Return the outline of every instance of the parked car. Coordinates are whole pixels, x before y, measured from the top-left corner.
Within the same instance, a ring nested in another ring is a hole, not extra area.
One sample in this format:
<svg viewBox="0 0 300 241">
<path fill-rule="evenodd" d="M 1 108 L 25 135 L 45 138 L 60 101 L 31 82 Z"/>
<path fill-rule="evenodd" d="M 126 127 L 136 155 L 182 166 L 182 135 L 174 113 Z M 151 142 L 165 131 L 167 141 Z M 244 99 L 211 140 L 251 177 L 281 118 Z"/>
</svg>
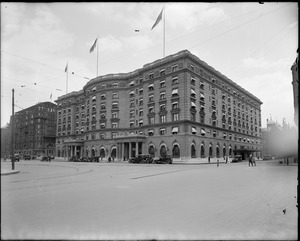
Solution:
<svg viewBox="0 0 300 241">
<path fill-rule="evenodd" d="M 31 156 L 29 155 L 25 155 L 23 156 L 24 160 L 31 160 Z"/>
<path fill-rule="evenodd" d="M 95 157 L 91 157 L 90 160 L 92 162 L 99 162 L 100 156 L 93 156 Z"/>
<path fill-rule="evenodd" d="M 273 156 L 267 155 L 263 157 L 263 160 L 273 160 L 275 158 L 271 157 Z"/>
<path fill-rule="evenodd" d="M 49 161 L 50 163 L 51 159 L 49 156 L 43 156 L 41 160 L 42 161 Z"/>
<path fill-rule="evenodd" d="M 154 162 L 152 163 L 159 164 L 172 164 L 173 162 L 173 160 L 171 156 L 169 155 L 163 155 L 165 156 L 161 156 L 157 158 L 154 158 Z"/>
<path fill-rule="evenodd" d="M 134 157 L 129 160 L 129 163 L 149 163 L 147 164 L 153 163 L 153 159 L 151 155 L 145 155 L 144 154 L 140 155 L 136 156 L 138 157 Z"/>
<path fill-rule="evenodd" d="M 234 157 L 231 162 L 235 163 L 238 162 L 242 162 L 242 156 L 241 155 L 238 155 L 234 156 Z"/>
<path fill-rule="evenodd" d="M 71 156 L 68 161 L 77 162 L 81 161 L 79 160 L 81 159 L 77 156 Z"/>
</svg>

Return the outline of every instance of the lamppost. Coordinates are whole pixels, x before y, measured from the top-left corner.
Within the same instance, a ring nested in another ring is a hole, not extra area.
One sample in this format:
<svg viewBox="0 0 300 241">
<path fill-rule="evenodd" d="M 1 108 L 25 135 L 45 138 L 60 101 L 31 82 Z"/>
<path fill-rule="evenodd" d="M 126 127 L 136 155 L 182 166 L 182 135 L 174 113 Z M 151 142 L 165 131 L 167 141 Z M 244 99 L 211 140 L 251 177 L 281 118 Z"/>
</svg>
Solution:
<svg viewBox="0 0 300 241">
<path fill-rule="evenodd" d="M 14 149 L 14 128 L 15 130 L 14 121 L 14 89 L 12 89 L 12 111 L 11 126 L 12 130 L 11 128 L 11 154 L 12 166 L 12 170 L 16 169 L 15 168 L 15 166 L 14 159 L 15 161 L 14 154 L 15 150 Z"/>
</svg>

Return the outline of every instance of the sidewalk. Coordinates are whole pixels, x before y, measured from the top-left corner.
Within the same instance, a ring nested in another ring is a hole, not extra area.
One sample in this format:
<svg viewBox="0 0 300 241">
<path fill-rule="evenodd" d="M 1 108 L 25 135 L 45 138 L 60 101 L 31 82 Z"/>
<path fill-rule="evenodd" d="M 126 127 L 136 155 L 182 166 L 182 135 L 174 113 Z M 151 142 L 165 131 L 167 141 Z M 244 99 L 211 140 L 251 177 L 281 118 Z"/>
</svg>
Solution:
<svg viewBox="0 0 300 241">
<path fill-rule="evenodd" d="M 219 164 L 223 163 L 224 165 L 225 161 L 223 157 L 218 158 L 214 157 L 210 159 L 210 162 L 208 162 L 208 158 L 173 158 L 173 164 L 217 164 L 217 163 L 219 159 Z M 230 158 L 228 161 L 228 163 L 230 163 L 232 159 Z"/>
</svg>

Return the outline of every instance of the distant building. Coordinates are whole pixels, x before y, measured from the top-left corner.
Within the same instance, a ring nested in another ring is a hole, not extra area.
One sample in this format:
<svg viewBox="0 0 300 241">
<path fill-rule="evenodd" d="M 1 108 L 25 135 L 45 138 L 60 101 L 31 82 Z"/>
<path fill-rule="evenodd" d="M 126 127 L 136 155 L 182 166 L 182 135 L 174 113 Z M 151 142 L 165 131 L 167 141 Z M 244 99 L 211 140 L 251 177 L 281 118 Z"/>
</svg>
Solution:
<svg viewBox="0 0 300 241">
<path fill-rule="evenodd" d="M 22 155 L 26 154 L 33 155 L 54 155 L 55 153 L 56 117 L 56 104 L 49 102 L 42 102 L 35 105 L 15 113 L 15 153 L 18 153 Z"/>
<path fill-rule="evenodd" d="M 292 76 L 293 80 L 292 83 L 293 87 L 294 105 L 294 119 L 296 126 L 300 126 L 298 125 L 299 119 L 299 97 L 298 93 L 299 85 L 298 61 L 298 55 L 297 57 L 291 68 L 292 72 Z M 297 52 L 298 54 L 298 49 Z"/>
<path fill-rule="evenodd" d="M 11 154 L 11 125 L 9 124 L 8 123 L 5 127 L 1 128 L 1 158 L 7 157 L 8 158 Z"/>
<path fill-rule="evenodd" d="M 100 76 L 91 80 L 80 90 L 61 96 L 55 101 L 58 105 L 57 114 L 57 131 L 56 150 L 57 156 L 69 157 L 74 155 L 81 156 L 113 156 L 119 159 L 128 159 L 139 154 L 148 154 L 155 156 L 167 154 L 177 158 L 197 158 L 199 162 L 203 161 L 207 162 L 207 157 L 223 157 L 241 153 L 245 159 L 251 153 L 259 154 L 262 148 L 261 141 L 261 101 L 256 97 L 185 49 L 177 54 L 168 56 L 145 65 L 142 68 L 129 73 Z"/>
<path fill-rule="evenodd" d="M 262 155 L 264 156 L 283 157 L 296 156 L 297 150 L 297 139 L 298 133 L 295 127 L 291 127 L 286 123 L 284 118 L 283 121 L 282 126 L 276 122 L 271 119 L 267 119 L 267 127 L 262 129 L 262 140 L 263 148 Z"/>
</svg>

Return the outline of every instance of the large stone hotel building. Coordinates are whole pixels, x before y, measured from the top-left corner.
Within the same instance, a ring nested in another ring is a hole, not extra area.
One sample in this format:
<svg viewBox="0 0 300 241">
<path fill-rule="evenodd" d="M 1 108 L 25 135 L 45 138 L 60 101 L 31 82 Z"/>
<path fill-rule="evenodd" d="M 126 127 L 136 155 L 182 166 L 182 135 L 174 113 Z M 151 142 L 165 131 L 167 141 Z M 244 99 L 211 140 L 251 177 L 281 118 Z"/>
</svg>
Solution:
<svg viewBox="0 0 300 241">
<path fill-rule="evenodd" d="M 75 155 L 80 156 L 100 156 L 105 157 L 112 156 L 120 160 L 126 160 L 138 154 L 150 154 L 154 156 L 165 154 L 171 155 L 175 158 L 196 158 L 200 161 L 207 161 L 208 157 L 223 157 L 241 153 L 245 159 L 251 153 L 258 156 L 262 148 L 261 133 L 261 101 L 253 95 L 186 50 L 145 65 L 141 68 L 130 73 L 112 74 L 97 77 L 89 81 L 81 90 L 72 92 L 57 98 L 57 123 L 56 156 L 67 157 Z"/>
</svg>

